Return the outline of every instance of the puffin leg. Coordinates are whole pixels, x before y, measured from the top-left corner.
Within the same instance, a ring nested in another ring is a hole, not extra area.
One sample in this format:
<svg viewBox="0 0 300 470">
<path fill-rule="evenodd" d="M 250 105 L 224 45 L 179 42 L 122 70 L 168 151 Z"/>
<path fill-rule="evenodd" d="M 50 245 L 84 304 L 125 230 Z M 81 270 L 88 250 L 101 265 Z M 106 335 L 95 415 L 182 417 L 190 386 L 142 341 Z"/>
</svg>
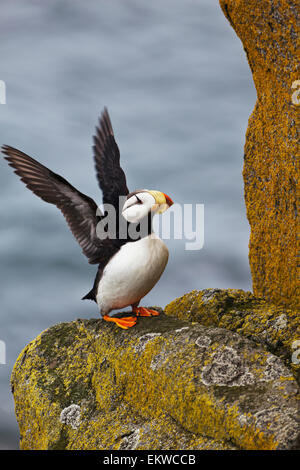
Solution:
<svg viewBox="0 0 300 470">
<path fill-rule="evenodd" d="M 111 317 L 107 315 L 104 315 L 102 318 L 104 321 L 113 322 L 118 326 L 123 329 L 127 329 L 136 325 L 137 321 L 137 318 L 132 316 L 124 317 L 123 318 Z"/>
<path fill-rule="evenodd" d="M 156 316 L 160 315 L 160 312 L 156 311 L 157 310 L 150 309 L 143 307 L 138 307 L 134 305 L 133 304 L 132 309 L 133 313 L 138 316 L 145 317 L 149 317 Z"/>
</svg>

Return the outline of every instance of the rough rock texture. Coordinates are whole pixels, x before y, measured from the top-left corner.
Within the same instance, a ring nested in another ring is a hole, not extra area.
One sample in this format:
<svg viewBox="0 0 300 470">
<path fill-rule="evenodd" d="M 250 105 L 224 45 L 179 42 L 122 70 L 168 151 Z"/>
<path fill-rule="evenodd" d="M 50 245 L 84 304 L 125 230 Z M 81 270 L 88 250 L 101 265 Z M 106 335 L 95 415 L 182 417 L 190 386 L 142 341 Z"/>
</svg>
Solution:
<svg viewBox="0 0 300 470">
<path fill-rule="evenodd" d="M 296 0 L 219 0 L 225 15 L 241 40 L 247 55 L 257 92 L 257 102 L 250 118 L 246 136 L 244 170 L 245 196 L 248 218 L 251 228 L 249 259 L 251 268 L 254 294 L 269 301 L 299 307 L 299 290 L 297 276 L 297 174 L 299 174 L 299 114 L 300 106 L 291 98 L 295 91 L 292 87 L 294 82 L 300 79 L 299 60 L 299 46 L 300 2 Z"/>
<path fill-rule="evenodd" d="M 299 447 L 298 386 L 289 369 L 281 359 L 243 336 L 223 329 L 179 320 L 162 314 L 159 318 L 141 318 L 137 326 L 126 331 L 99 320 L 81 320 L 57 325 L 45 331 L 25 348 L 18 358 L 12 374 L 12 385 L 21 437 L 21 449 L 289 449 Z"/>
<path fill-rule="evenodd" d="M 289 367 L 300 384 L 300 317 L 297 311 L 280 306 L 269 304 L 261 299 L 256 299 L 250 292 L 234 289 L 206 289 L 201 291 L 195 290 L 171 302 L 165 309 L 166 314 L 175 317 L 200 323 L 206 326 L 214 326 L 227 329 L 238 333 L 250 339 L 268 351 L 276 355 Z"/>
</svg>

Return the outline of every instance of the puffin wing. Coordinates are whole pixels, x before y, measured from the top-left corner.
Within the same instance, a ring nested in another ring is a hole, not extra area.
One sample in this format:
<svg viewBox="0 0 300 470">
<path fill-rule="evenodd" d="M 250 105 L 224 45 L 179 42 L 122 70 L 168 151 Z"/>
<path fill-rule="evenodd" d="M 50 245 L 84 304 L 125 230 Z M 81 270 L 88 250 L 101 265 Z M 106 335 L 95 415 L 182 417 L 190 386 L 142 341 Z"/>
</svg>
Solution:
<svg viewBox="0 0 300 470">
<path fill-rule="evenodd" d="M 4 157 L 14 169 L 15 172 L 30 190 L 46 202 L 56 205 L 62 212 L 74 236 L 81 247 L 84 254 L 88 259 L 89 263 L 94 264 L 104 262 L 106 258 L 111 257 L 118 249 L 109 238 L 103 239 L 98 238 L 96 232 L 96 227 L 102 215 L 93 199 L 90 198 L 77 190 L 63 178 L 24 153 L 12 147 L 6 145 L 2 147 L 2 151 L 6 156 Z"/>
<path fill-rule="evenodd" d="M 95 167 L 98 181 L 103 194 L 103 204 L 112 204 L 119 211 L 119 196 L 128 196 L 129 192 L 127 187 L 125 175 L 120 165 L 120 154 L 118 146 L 115 140 L 111 123 L 107 108 L 104 109 L 99 120 L 99 124 L 96 128 L 96 134 L 93 138 L 94 142 L 93 150 L 94 154 Z"/>
</svg>

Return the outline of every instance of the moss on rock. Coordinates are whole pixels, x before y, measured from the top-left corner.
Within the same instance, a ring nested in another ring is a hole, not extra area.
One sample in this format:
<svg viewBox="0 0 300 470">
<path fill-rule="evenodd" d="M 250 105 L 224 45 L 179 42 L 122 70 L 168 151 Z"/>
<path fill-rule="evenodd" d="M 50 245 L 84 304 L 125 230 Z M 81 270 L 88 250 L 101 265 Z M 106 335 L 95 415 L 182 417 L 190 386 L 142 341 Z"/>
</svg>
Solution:
<svg viewBox="0 0 300 470">
<path fill-rule="evenodd" d="M 251 228 L 249 259 L 251 268 L 254 294 L 272 302 L 299 307 L 299 289 L 297 261 L 298 204 L 297 185 L 299 170 L 299 113 L 300 107 L 292 98 L 294 92 L 293 83 L 299 79 L 299 44 L 300 4 L 298 0 L 219 0 L 223 11 L 242 42 L 249 62 L 257 92 L 257 102 L 249 120 L 244 153 L 244 178 L 247 215 Z"/>
<path fill-rule="evenodd" d="M 12 376 L 12 385 L 21 437 L 21 449 L 272 449 L 296 447 L 299 439 L 297 385 L 292 375 L 279 358 L 264 350 L 245 338 L 223 329 L 185 322 L 162 314 L 159 318 L 141 319 L 136 327 L 126 331 L 99 320 L 81 320 L 57 325 L 45 331 L 25 348 L 16 362 Z"/>
<path fill-rule="evenodd" d="M 261 299 L 257 299 L 249 292 L 237 289 L 206 289 L 201 291 L 195 290 L 173 301 L 165 307 L 165 313 L 170 316 L 200 323 L 207 326 L 214 326 L 227 329 L 238 333 L 254 341 L 282 359 L 285 364 L 290 367 L 300 384 L 300 361 L 294 360 L 295 350 L 300 348 L 300 320 L 299 311 L 268 303 Z"/>
</svg>

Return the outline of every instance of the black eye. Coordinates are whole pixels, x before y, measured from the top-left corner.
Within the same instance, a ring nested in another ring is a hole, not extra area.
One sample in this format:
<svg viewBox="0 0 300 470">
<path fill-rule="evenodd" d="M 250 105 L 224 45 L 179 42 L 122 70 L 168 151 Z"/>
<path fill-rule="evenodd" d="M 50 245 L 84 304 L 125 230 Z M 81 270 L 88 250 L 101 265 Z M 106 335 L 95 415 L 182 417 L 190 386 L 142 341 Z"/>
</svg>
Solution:
<svg viewBox="0 0 300 470">
<path fill-rule="evenodd" d="M 137 197 L 139 196 L 136 196 L 137 200 L 138 205 L 139 204 L 142 204 L 142 201 Z"/>
</svg>

